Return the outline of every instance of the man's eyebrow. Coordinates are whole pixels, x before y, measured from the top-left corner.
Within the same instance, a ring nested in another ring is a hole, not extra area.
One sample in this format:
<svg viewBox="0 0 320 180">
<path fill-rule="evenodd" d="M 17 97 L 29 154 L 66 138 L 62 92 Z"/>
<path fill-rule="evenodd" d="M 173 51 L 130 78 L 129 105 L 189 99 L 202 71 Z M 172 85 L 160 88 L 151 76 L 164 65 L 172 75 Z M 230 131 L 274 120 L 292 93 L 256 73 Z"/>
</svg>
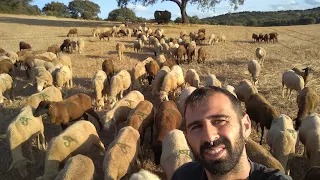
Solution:
<svg viewBox="0 0 320 180">
<path fill-rule="evenodd" d="M 194 125 L 199 124 L 201 120 L 196 120 L 191 123 L 187 125 L 187 129 Z"/>
<path fill-rule="evenodd" d="M 213 119 L 224 118 L 229 118 L 230 116 L 222 114 L 218 114 L 216 115 L 212 115 L 206 118 L 207 119 L 211 119 L 209 120 Z M 201 120 L 196 120 L 191 123 L 187 125 L 187 128 L 191 128 L 190 127 L 196 124 L 199 124 Z"/>
</svg>

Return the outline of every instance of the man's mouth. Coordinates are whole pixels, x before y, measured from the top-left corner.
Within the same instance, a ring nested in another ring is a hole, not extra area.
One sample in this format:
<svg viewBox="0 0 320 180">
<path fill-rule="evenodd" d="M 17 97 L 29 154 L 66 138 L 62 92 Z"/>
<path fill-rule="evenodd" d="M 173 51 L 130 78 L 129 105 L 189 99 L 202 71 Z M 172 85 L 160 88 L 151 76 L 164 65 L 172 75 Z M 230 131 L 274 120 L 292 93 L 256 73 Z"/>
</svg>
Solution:
<svg viewBox="0 0 320 180">
<path fill-rule="evenodd" d="M 219 146 L 209 148 L 205 150 L 205 154 L 204 152 L 205 156 L 206 156 L 210 159 L 214 159 L 213 160 L 220 158 L 225 151 L 225 145 L 217 145 Z"/>
</svg>

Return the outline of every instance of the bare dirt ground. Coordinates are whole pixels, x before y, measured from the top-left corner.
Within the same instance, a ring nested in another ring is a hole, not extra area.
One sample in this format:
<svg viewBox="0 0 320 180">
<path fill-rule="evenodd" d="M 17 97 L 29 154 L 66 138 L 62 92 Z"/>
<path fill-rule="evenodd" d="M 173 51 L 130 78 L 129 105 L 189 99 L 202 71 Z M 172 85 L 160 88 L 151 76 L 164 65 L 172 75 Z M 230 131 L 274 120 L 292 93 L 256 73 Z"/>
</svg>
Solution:
<svg viewBox="0 0 320 180">
<path fill-rule="evenodd" d="M 207 34 L 226 35 L 227 43 L 218 43 L 210 47 L 209 57 L 205 63 L 200 65 L 195 62 L 189 65 L 182 64 L 184 71 L 190 68 L 196 69 L 203 81 L 203 76 L 212 73 L 220 80 L 234 86 L 244 78 L 251 79 L 247 70 L 248 61 L 255 58 L 255 49 L 260 46 L 267 50 L 267 57 L 259 80 L 258 89 L 276 108 L 278 112 L 288 115 L 292 118 L 296 117 L 298 108 L 294 98 L 288 100 L 281 97 L 281 77 L 283 72 L 294 67 L 302 68 L 310 65 L 314 71 L 311 76 L 308 85 L 315 88 L 318 93 L 320 89 L 319 79 L 320 75 L 319 59 L 320 55 L 320 25 L 280 27 L 253 27 L 231 26 L 191 25 L 162 25 L 150 24 L 151 29 L 163 28 L 167 37 L 178 37 L 181 30 L 189 32 L 197 32 L 199 28 L 206 28 Z M 91 86 L 91 79 L 97 70 L 101 68 L 102 62 L 106 59 L 112 59 L 117 70 L 124 69 L 130 70 L 139 61 L 153 55 L 150 48 L 146 47 L 142 53 L 136 54 L 133 50 L 133 38 L 113 38 L 109 41 L 100 41 L 92 36 L 92 29 L 96 27 L 113 27 L 113 23 L 100 21 L 85 21 L 66 19 L 59 19 L 50 17 L 5 15 L 0 14 L 0 46 L 8 51 L 19 51 L 19 41 L 24 41 L 31 44 L 34 50 L 46 50 L 48 46 L 62 43 L 70 28 L 78 28 L 79 36 L 85 40 L 85 51 L 81 54 L 69 54 L 73 62 L 74 82 L 74 87 L 64 93 L 65 97 L 81 92 L 84 92 L 93 96 L 93 90 Z M 17 173 L 7 172 L 11 162 L 11 157 L 6 136 L 6 129 L 11 120 L 17 115 L 24 104 L 27 97 L 36 92 L 34 87 L 21 88 L 27 84 L 24 72 L 19 71 L 16 79 L 18 84 L 15 90 L 16 99 L 11 103 L 6 100 L 0 111 L 0 179 L 13 179 L 17 177 Z M 293 179 L 302 179 L 307 169 L 308 163 L 307 159 L 295 153 L 291 159 L 289 165 Z M 279 32 L 279 43 L 271 44 L 253 43 L 251 39 L 252 33 L 261 33 Z M 37 165 L 29 168 L 30 174 L 26 179 L 34 179 L 43 174 L 43 167 L 41 163 L 44 157 L 44 153 L 35 150 Z M 145 168 L 156 173 L 164 178 L 161 168 L 153 165 L 153 156 L 149 148 L 149 139 L 147 139 L 146 146 L 147 155 L 143 164 Z M 96 154 L 93 158 L 96 168 L 96 179 L 103 179 L 102 165 L 103 156 Z M 45 124 L 45 134 L 47 141 L 61 132 L 60 127 Z M 115 46 L 117 42 L 123 42 L 127 48 L 123 61 L 118 61 Z M 147 99 L 153 102 L 157 108 L 158 103 L 150 93 L 151 87 L 147 86 L 141 90 Z M 106 147 L 112 140 L 113 136 L 112 132 L 104 132 L 99 134 Z M 251 137 L 258 142 L 260 136 L 253 132 Z M 270 149 L 264 140 L 264 148 Z M 140 24 L 131 24 L 135 27 Z"/>
</svg>

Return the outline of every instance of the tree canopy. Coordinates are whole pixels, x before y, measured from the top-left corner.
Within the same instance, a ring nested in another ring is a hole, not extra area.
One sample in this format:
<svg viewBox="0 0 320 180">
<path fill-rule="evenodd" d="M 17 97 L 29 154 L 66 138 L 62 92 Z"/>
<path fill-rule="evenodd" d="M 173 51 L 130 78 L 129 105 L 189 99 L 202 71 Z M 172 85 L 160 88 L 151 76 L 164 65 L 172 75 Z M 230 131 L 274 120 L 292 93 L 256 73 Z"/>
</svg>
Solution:
<svg viewBox="0 0 320 180">
<path fill-rule="evenodd" d="M 108 20 L 113 21 L 123 21 L 121 22 L 128 21 L 134 22 L 138 19 L 137 18 L 135 14 L 131 9 L 127 8 L 123 7 L 125 8 L 122 8 L 116 9 L 110 12 L 108 16 Z"/>
<path fill-rule="evenodd" d="M 69 3 L 68 8 L 70 11 L 72 17 L 75 18 L 81 17 L 85 19 L 91 19 L 96 18 L 98 17 L 98 13 L 100 13 L 100 6 L 94 3 L 95 2 L 79 0 L 74 0 Z"/>
<path fill-rule="evenodd" d="M 34 15 L 38 15 L 42 12 L 41 11 L 38 6 L 33 6 L 29 4 L 33 1 L 31 0 L 0 0 L 0 12 L 4 13 L 17 14 L 23 14 Z"/>
<path fill-rule="evenodd" d="M 189 23 L 189 22 L 186 10 L 187 3 L 193 4 L 197 4 L 199 9 L 213 10 L 215 9 L 215 5 L 220 3 L 223 1 L 229 1 L 230 5 L 233 6 L 234 9 L 237 9 L 240 4 L 241 6 L 244 2 L 244 0 L 162 0 L 161 2 L 165 1 L 169 1 L 173 2 L 179 6 L 181 13 L 182 22 L 185 23 Z M 121 7 L 126 7 L 130 2 L 135 3 L 139 2 L 140 3 L 145 6 L 152 5 L 158 2 L 158 0 L 117 0 L 118 6 Z"/>
<path fill-rule="evenodd" d="M 58 2 L 53 2 L 53 1 L 50 3 L 45 4 L 45 5 L 42 10 L 43 13 L 47 15 L 61 17 L 70 17 L 70 13 L 67 6 L 62 3 Z"/>
</svg>

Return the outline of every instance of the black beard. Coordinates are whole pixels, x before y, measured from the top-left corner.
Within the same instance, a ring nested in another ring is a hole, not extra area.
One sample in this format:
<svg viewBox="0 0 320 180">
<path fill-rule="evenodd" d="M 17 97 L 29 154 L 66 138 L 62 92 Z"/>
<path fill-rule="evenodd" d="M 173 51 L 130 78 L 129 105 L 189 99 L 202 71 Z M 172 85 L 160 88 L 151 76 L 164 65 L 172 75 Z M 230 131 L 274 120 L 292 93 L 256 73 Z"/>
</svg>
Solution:
<svg viewBox="0 0 320 180">
<path fill-rule="evenodd" d="M 198 154 L 194 153 L 195 157 L 195 159 L 201 163 L 205 169 L 211 173 L 212 175 L 216 175 L 219 176 L 224 175 L 233 170 L 237 170 L 235 168 L 238 164 L 241 156 L 243 152 L 245 143 L 244 138 L 241 132 L 240 130 L 238 138 L 235 141 L 235 146 L 233 149 L 230 141 L 223 137 L 221 137 L 213 142 L 213 145 L 208 142 L 203 143 L 200 148 L 200 154 Z M 225 146 L 225 149 L 227 153 L 227 155 L 225 159 L 213 160 L 205 160 L 204 155 L 205 150 L 209 149 L 213 147 L 216 147 L 221 144 Z"/>
</svg>

